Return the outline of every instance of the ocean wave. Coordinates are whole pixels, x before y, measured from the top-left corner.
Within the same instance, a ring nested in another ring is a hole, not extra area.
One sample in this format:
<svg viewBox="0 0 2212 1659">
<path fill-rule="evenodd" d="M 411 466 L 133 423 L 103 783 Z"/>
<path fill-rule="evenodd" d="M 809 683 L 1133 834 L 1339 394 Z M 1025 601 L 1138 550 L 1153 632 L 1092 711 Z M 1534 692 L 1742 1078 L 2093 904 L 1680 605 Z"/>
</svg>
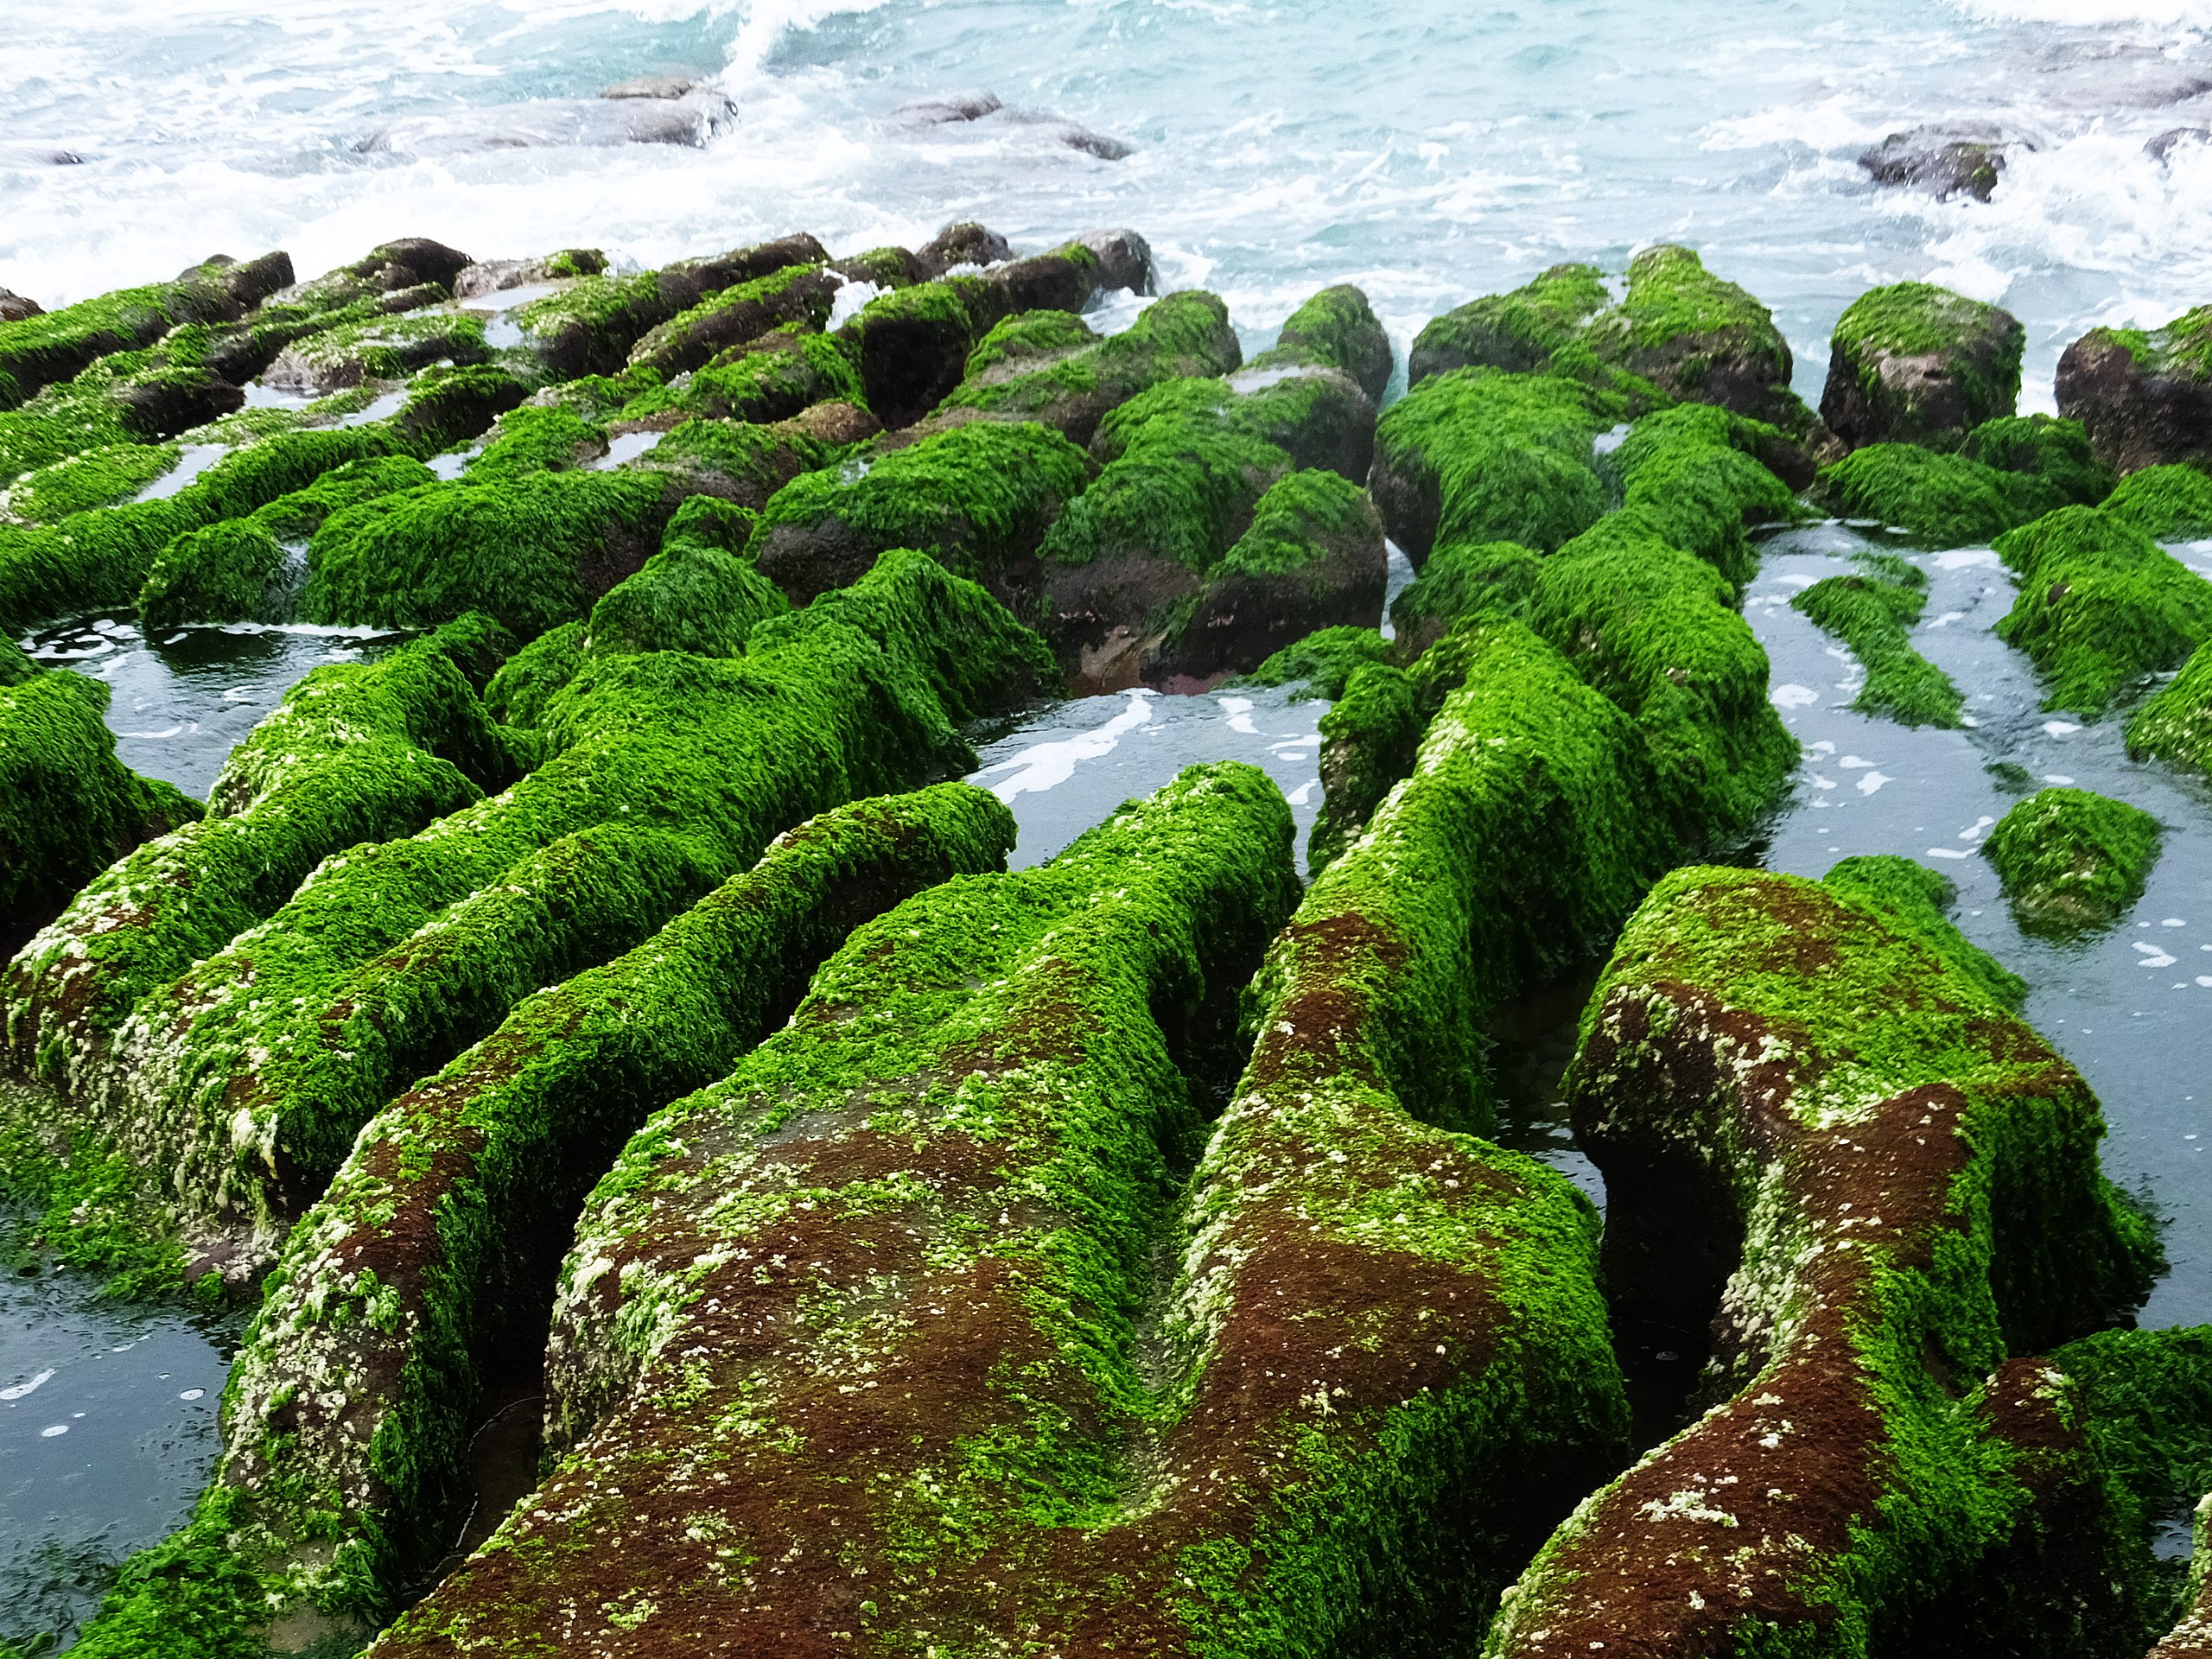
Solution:
<svg viewBox="0 0 2212 1659">
<path fill-rule="evenodd" d="M 2038 22 L 2084 27 L 2121 25 L 2212 28 L 2212 0 L 1950 0 L 1960 13 L 1981 21 Z"/>
<path fill-rule="evenodd" d="M 887 0 L 750 0 L 743 21 L 728 48 L 728 70 L 734 79 L 759 74 L 770 54 L 788 34 L 810 31 L 836 16 L 870 12 L 887 3 Z"/>
</svg>

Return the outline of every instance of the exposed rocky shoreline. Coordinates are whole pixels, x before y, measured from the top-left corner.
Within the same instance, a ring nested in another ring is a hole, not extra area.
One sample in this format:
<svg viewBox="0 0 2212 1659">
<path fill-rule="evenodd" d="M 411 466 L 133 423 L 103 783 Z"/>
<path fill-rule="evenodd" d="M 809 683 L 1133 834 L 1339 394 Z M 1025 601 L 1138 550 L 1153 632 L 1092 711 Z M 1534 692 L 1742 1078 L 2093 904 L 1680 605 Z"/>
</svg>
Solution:
<svg viewBox="0 0 2212 1659">
<path fill-rule="evenodd" d="M 1817 411 L 1765 307 L 1681 246 L 1647 249 L 1624 276 L 1567 265 L 1431 321 L 1392 403 L 1393 347 L 1358 289 L 1323 289 L 1249 362 L 1217 296 L 1169 293 L 1108 334 L 1085 315 L 1156 283 L 1143 237 L 1111 229 L 1024 257 L 979 225 L 839 257 L 806 234 L 628 274 L 588 248 L 497 262 L 406 240 L 305 283 L 277 253 L 48 311 L 0 293 L 0 620 L 370 624 L 416 636 L 377 662 L 317 668 L 235 749 L 204 804 L 117 761 L 99 683 L 0 648 L 0 1180 L 40 1211 L 39 1245 L 131 1287 L 256 1308 L 224 1400 L 222 1460 L 190 1522 L 132 1563 L 77 1649 L 93 1656 L 982 1652 L 1300 1655 L 1986 1651 L 2196 1653 L 2209 1619 L 2154 1535 L 2212 1484 L 2212 1332 L 2127 1328 L 2163 1262 L 2149 1222 L 2099 1171 L 2100 1103 L 2019 1011 L 2023 984 L 1952 927 L 1948 882 L 1905 859 L 1850 859 L 1820 882 L 1719 866 L 1776 804 L 1799 760 L 1741 605 L 1762 530 L 1833 515 L 1929 547 L 1993 545 L 2019 587 L 1999 635 L 2036 665 L 2055 712 L 2118 718 L 2143 764 L 2212 772 L 2212 588 L 2159 544 L 2212 533 L 2212 307 L 2155 331 L 2094 330 L 2065 353 L 2056 418 L 2017 416 L 2024 330 L 2004 311 L 1920 283 L 1876 289 L 1844 315 Z M 1246 675 L 1330 698 L 1307 885 L 1281 791 L 1249 766 L 1197 766 L 1036 869 L 1007 874 L 1008 812 L 965 784 L 976 721 L 1074 692 L 1210 690 Z M 2055 786 L 2019 803 L 1986 844 L 2024 926 L 2106 928 L 2140 895 L 2161 827 L 2126 802 Z M 1554 1171 L 1496 1145 L 1486 1021 L 1521 992 L 1606 957 L 1569 1081 L 1578 1132 L 1608 1183 L 1605 1221 Z M 1926 574 L 1877 554 L 1793 601 L 1866 668 L 1859 708 L 1910 724 L 1961 725 L 1960 690 L 1911 646 Z M 461 1560 L 470 1438 L 542 1354 L 545 1452 L 537 1488 Z M 1710 1332 L 1689 1426 L 1638 1458 L 1609 1318 Z M 1417 570 L 1381 631 L 1391 543 Z"/>
</svg>

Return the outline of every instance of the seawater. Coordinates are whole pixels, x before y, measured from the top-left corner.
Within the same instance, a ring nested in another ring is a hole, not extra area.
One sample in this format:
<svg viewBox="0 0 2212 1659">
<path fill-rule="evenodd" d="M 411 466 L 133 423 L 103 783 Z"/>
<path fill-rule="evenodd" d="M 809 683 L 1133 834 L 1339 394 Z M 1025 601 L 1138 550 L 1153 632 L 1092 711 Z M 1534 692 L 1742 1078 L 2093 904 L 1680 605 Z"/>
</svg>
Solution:
<svg viewBox="0 0 2212 1659">
<path fill-rule="evenodd" d="M 1319 285 L 1360 282 L 1402 342 L 1431 315 L 1570 257 L 1620 266 L 1638 245 L 1681 238 L 1771 304 L 1800 355 L 1799 389 L 1816 397 L 1836 315 L 1868 285 L 1923 276 L 2007 305 L 2029 326 L 2028 405 L 2046 407 L 2057 352 L 2094 322 L 2163 321 L 2212 296 L 2212 147 L 2183 143 L 2162 162 L 2144 149 L 2158 133 L 2212 124 L 2212 2 L 2196 0 L 1547 0 L 1517 5 L 1309 0 L 90 0 L 13 9 L 0 66 L 0 283 L 50 304 L 167 274 L 211 252 L 288 248 L 306 276 L 396 235 L 433 235 L 483 257 L 591 245 L 637 265 L 807 227 L 840 251 L 925 238 L 950 219 L 978 217 L 1031 247 L 1102 224 L 1131 224 L 1153 238 L 1167 284 L 1214 287 L 1256 342 Z M 1988 204 L 1872 187 L 1854 158 L 1890 130 L 1944 120 L 1986 120 L 2025 143 Z M 613 81 L 659 71 L 707 82 L 735 109 L 702 146 L 573 143 L 576 111 Z M 1049 126 L 1004 119 L 920 128 L 898 113 L 913 102 L 978 91 L 1131 145 L 1121 162 L 1069 149 Z"/>
</svg>

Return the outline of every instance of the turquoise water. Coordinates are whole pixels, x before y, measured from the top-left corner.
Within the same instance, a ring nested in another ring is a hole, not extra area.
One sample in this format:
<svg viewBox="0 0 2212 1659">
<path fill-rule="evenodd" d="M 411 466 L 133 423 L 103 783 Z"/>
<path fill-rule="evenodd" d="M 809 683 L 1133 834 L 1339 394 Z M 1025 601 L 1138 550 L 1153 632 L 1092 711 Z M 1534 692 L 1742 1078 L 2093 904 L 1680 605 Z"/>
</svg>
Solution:
<svg viewBox="0 0 2212 1659">
<path fill-rule="evenodd" d="M 307 275 L 393 234 L 435 235 L 480 256 L 522 255 L 580 242 L 643 264 L 805 226 L 839 249 L 923 238 L 949 218 L 977 216 L 1030 245 L 1099 224 L 1133 224 L 1153 238 L 1171 283 L 1213 286 L 1259 338 L 1324 282 L 1362 282 L 1402 340 L 1434 312 L 1571 256 L 1620 264 L 1639 243 L 1683 238 L 1770 302 L 1801 353 L 1801 389 L 1816 396 L 1833 319 L 1866 285 L 1923 275 L 2011 307 L 2030 325 L 2029 405 L 2044 404 L 2057 351 L 2094 321 L 2166 318 L 2212 293 L 2212 148 L 2183 143 L 2163 163 L 2143 149 L 2161 131 L 2212 123 L 2212 0 L 1525 0 L 1518 5 L 1236 0 L 540 0 L 437 5 L 424 0 L 306 0 L 278 9 L 228 0 L 95 0 L 17 10 L 0 65 L 0 283 L 50 302 L 167 273 L 211 251 L 288 247 Z M 1944 118 L 1986 120 L 2028 143 L 1989 204 L 1875 189 L 1854 162 L 1860 149 L 1901 126 Z M 701 146 L 606 143 L 610 81 L 669 70 L 711 84 L 715 130 Z M 983 90 L 1132 145 L 1120 162 L 1070 149 L 1052 125 L 1007 119 L 920 129 L 895 113 L 911 102 Z"/>
</svg>

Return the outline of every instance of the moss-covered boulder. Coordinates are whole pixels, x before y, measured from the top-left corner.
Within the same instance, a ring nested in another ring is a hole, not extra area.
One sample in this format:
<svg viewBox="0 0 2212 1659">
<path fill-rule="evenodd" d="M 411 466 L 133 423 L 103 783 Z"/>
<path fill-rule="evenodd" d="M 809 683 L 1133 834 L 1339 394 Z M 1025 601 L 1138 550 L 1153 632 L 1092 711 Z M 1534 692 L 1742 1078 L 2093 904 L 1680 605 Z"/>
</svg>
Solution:
<svg viewBox="0 0 2212 1659">
<path fill-rule="evenodd" d="M 1382 418 L 1370 487 L 1391 537 L 1419 569 L 1437 544 L 1510 541 L 1548 553 L 1593 524 L 1605 508 L 1605 493 L 1594 465 L 1593 442 L 1618 412 L 1596 394 L 1571 380 L 1477 367 L 1438 375 L 1424 380 Z"/>
<path fill-rule="evenodd" d="M 1997 539 L 1996 549 L 2019 583 L 2015 605 L 1997 626 L 2000 637 L 2033 658 L 2050 688 L 2045 705 L 2098 718 L 2120 694 L 2151 673 L 2178 668 L 2212 636 L 2212 583 L 2208 583 L 2131 524 L 2096 509 L 2071 506 Z"/>
<path fill-rule="evenodd" d="M 855 580 L 889 548 L 912 548 L 929 552 L 955 573 L 982 583 L 1021 615 L 1033 615 L 1038 583 L 1037 549 L 1064 507 L 1089 487 L 1093 468 L 1087 456 L 1058 433 L 1030 423 L 975 423 L 944 431 L 906 448 L 861 454 L 841 464 L 793 479 L 768 501 L 747 550 L 763 573 L 799 606 Z"/>
<path fill-rule="evenodd" d="M 2065 505 L 2097 505 L 2113 493 L 2117 479 L 2112 469 L 2096 456 L 2081 423 L 2035 413 L 2030 416 L 1993 418 L 1968 432 L 1957 452 L 1965 458 L 2020 477 L 2037 480 L 2049 490 L 2052 506 Z M 2023 502 L 2034 499 L 2034 490 L 2021 492 Z"/>
<path fill-rule="evenodd" d="M 11 956 L 41 927 L 52 920 L 85 883 L 131 849 L 199 818 L 202 809 L 170 785 L 132 773 L 115 756 L 115 741 L 103 717 L 111 691 L 104 683 L 64 671 L 10 675 L 0 687 L 0 953 Z"/>
<path fill-rule="evenodd" d="M 2059 361 L 2056 390 L 2061 414 L 2082 423 L 2099 456 L 2123 474 L 2164 464 L 2212 465 L 2212 307 L 2201 307 L 2158 329 L 2098 327 L 2069 346 Z"/>
<path fill-rule="evenodd" d="M 268 922 L 235 938 L 137 1007 L 114 1044 L 121 1088 L 99 1105 L 116 1134 L 161 1141 L 160 1167 L 177 1169 L 181 1198 L 261 1243 L 278 1233 L 319 1194 L 363 1123 L 407 1085 L 492 1030 L 522 996 L 629 948 L 709 887 L 754 861 L 771 838 L 798 820 L 846 800 L 961 772 L 975 763 L 958 732 L 964 721 L 1027 702 L 1054 677 L 1039 642 L 979 588 L 952 577 L 925 554 L 887 555 L 865 580 L 800 612 L 756 624 L 736 661 L 671 652 L 589 656 L 542 720 L 549 758 L 511 789 L 404 838 L 360 848 L 321 867 Z"/>
<path fill-rule="evenodd" d="M 1374 628 L 1341 625 L 1319 631 L 1274 652 L 1237 683 L 1270 688 L 1297 685 L 1309 697 L 1333 702 L 1344 696 L 1348 680 L 1362 665 L 1387 663 L 1393 654 L 1393 644 Z"/>
<path fill-rule="evenodd" d="M 938 881 L 1001 868 L 1014 839 L 1012 816 L 986 792 L 948 785 L 835 810 L 785 833 L 761 857 L 627 955 L 530 997 L 487 1039 L 394 1103 L 365 1128 L 335 1180 L 290 1238 L 235 1365 L 224 1414 L 224 1458 L 192 1521 L 166 1548 L 191 1560 L 185 1573 L 132 1576 L 81 1639 L 88 1654 L 198 1656 L 210 1648 L 165 1646 L 162 1628 L 184 1603 L 202 1607 L 219 1639 L 270 1621 L 372 1634 L 441 1561 L 473 1498 L 464 1478 L 469 1437 L 505 1344 L 527 1338 L 521 1310 L 543 1307 L 571 1223 L 592 1182 L 651 1113 L 721 1077 L 797 1005 L 813 970 L 861 923 Z M 194 1545 L 227 1565 L 207 1571 Z"/>
<path fill-rule="evenodd" d="M 630 351 L 628 366 L 667 377 L 701 369 L 721 354 L 778 330 L 791 327 L 818 333 L 828 320 L 836 293 L 847 279 L 823 266 L 796 264 L 721 291 L 649 331 Z"/>
<path fill-rule="evenodd" d="M 219 256 L 188 269 L 172 282 L 118 290 L 47 312 L 0 323 L 0 409 L 14 409 L 47 385 L 72 378 L 102 355 L 146 347 L 179 325 L 232 322 L 293 280 L 289 257 L 279 251 L 241 264 Z"/>
<path fill-rule="evenodd" d="M 1792 607 L 1853 650 L 1866 677 L 1851 706 L 1865 713 L 1886 715 L 1908 726 L 1961 727 L 1963 696 L 1946 673 L 1912 647 L 1909 632 L 1924 611 L 1928 576 L 1921 568 L 1896 555 L 1865 555 L 1857 559 L 1858 571 L 1819 581 L 1791 598 Z"/>
<path fill-rule="evenodd" d="M 656 429 L 676 425 L 694 416 L 756 423 L 785 421 L 820 403 L 836 402 L 864 407 L 865 391 L 847 338 L 793 329 L 777 329 L 721 353 L 696 372 L 670 385 L 652 387 L 629 397 L 613 415 L 613 423 L 621 430 Z"/>
<path fill-rule="evenodd" d="M 2055 787 L 2041 791 L 2013 805 L 1984 842 L 1982 849 L 1998 870 L 2017 918 L 2031 931 L 2061 934 L 2110 924 L 2121 917 L 2142 893 L 2148 874 L 2158 857 L 2163 830 L 2155 817 L 2127 804 L 2075 788 Z"/>
<path fill-rule="evenodd" d="M 1712 1321 L 1700 1418 L 1582 1505 L 1508 1593 L 1484 1651 L 1495 1659 L 1587 1654 L 1632 1630 L 1650 1653 L 1909 1651 L 1937 1637 L 2039 1653 L 2090 1653 L 2144 1630 L 2147 1561 L 2123 1525 L 2081 1426 L 2080 1394 L 2045 1362 L 2011 1358 L 2085 1332 L 2141 1298 L 2158 1259 L 2151 1230 L 2098 1171 L 2101 1112 L 2080 1076 L 1980 981 L 1928 943 L 1926 915 L 1902 919 L 1865 887 L 1733 869 L 1687 868 L 1665 879 L 1630 924 L 1598 986 L 1566 1087 L 1580 1139 L 1608 1179 L 1605 1273 L 1617 1309 L 1689 1334 Z"/>
<path fill-rule="evenodd" d="M 1408 384 L 1416 386 L 1433 376 L 1467 367 L 1488 366 L 1514 373 L 1548 373 L 1571 367 L 1559 355 L 1580 346 L 1582 327 L 1612 302 L 1602 273 L 1591 265 L 1569 264 L 1552 267 L 1521 288 L 1504 294 L 1483 296 L 1429 321 L 1414 339 L 1408 363 Z"/>
<path fill-rule="evenodd" d="M 2002 309 L 1924 283 L 1905 283 L 1869 290 L 1846 309 L 1833 334 L 1831 361 L 1820 411 L 1827 426 L 1852 449 L 1885 442 L 1910 443 L 1940 451 L 1955 450 L 1978 425 L 2015 414 L 2025 335 L 2018 321 Z"/>
<path fill-rule="evenodd" d="M 710 496 L 689 499 L 671 518 L 658 550 L 638 572 L 613 588 L 593 607 L 586 629 L 588 652 L 597 655 L 682 650 L 705 656 L 737 657 L 757 624 L 791 609 L 785 594 L 742 555 L 755 516 Z M 518 696 L 512 680 L 503 693 L 511 701 Z"/>
<path fill-rule="evenodd" d="M 1907 534 L 1923 545 L 1942 548 L 1990 543 L 2005 532 L 2066 505 L 2066 497 L 2037 474 L 2005 471 L 1961 454 L 1947 454 L 1911 444 L 1877 442 L 1821 469 L 1811 495 L 1815 501 L 1840 518 L 1872 522 Z"/>
<path fill-rule="evenodd" d="M 1101 339 L 1073 315 L 1052 309 L 1011 316 L 980 339 L 964 363 L 964 374 L 922 432 L 976 418 L 1036 422 L 1060 432 L 1078 446 L 1090 446 L 1106 415 L 1151 387 L 1176 378 L 1218 376 L 1238 369 L 1243 355 L 1225 305 L 1214 295 L 1193 289 L 1166 296 L 1150 307 L 1125 332 Z"/>
<path fill-rule="evenodd" d="M 269 365 L 262 377 L 270 385 L 300 395 L 319 396 L 367 381 L 403 380 L 422 368 L 443 361 L 463 366 L 489 360 L 485 320 L 480 314 L 449 307 L 373 318 L 313 333 L 285 347 Z"/>
<path fill-rule="evenodd" d="M 250 518 L 224 521 L 176 538 L 157 557 L 137 598 L 139 613 L 147 628 L 162 628 L 189 621 L 289 620 L 290 596 L 296 584 L 287 580 L 290 557 L 282 542 Z"/>
<path fill-rule="evenodd" d="M 1394 359 L 1390 341 L 1363 291 L 1352 285 L 1338 285 L 1322 290 L 1303 303 L 1286 321 L 1274 346 L 1251 361 L 1249 368 L 1263 371 L 1300 366 L 1333 369 L 1346 375 L 1378 406 L 1383 399 L 1393 372 Z"/>
<path fill-rule="evenodd" d="M 2104 511 L 2130 523 L 2158 541 L 2191 540 L 2212 537 L 2212 477 L 2195 466 L 2175 464 L 2145 467 L 2121 480 L 2101 503 Z"/>
<path fill-rule="evenodd" d="M 1586 327 L 1583 340 L 1605 365 L 1648 382 L 1675 398 L 1718 404 L 1801 436 L 1814 424 L 1811 413 L 1790 387 L 1795 362 L 1789 347 L 1767 308 L 1746 290 L 1707 271 L 1697 252 L 1682 245 L 1662 245 L 1640 252 L 1630 264 L 1627 296 Z"/>
<path fill-rule="evenodd" d="M 2157 757 L 2173 766 L 2202 773 L 2212 773 L 2212 643 L 2194 652 L 2175 679 L 2143 703 L 2131 720 L 2126 734 L 2129 750 L 2133 758 Z"/>
<path fill-rule="evenodd" d="M 1276 482 L 1255 505 L 1250 526 L 1208 574 L 1188 617 L 1170 632 L 1143 672 L 1147 682 L 1211 681 L 1254 667 L 1320 629 L 1379 620 L 1388 583 L 1382 522 L 1363 489 L 1332 471 L 1299 471 Z"/>
<path fill-rule="evenodd" d="M 513 782 L 526 753 L 486 718 L 456 659 L 477 644 L 466 628 L 414 643 L 373 664 L 334 664 L 311 671 L 232 753 L 211 791 L 207 817 L 155 839 L 99 874 L 0 976 L 10 1069 L 83 1094 L 97 1093 L 110 1038 L 137 1001 L 276 911 L 321 861 L 349 847 L 405 835 Z"/>
<path fill-rule="evenodd" d="M 1741 590 L 1756 575 L 1757 556 L 1746 532 L 1755 528 L 1788 524 L 1806 516 L 1786 475 L 1809 482 L 1809 457 L 1777 429 L 1711 404 L 1690 403 L 1644 416 L 1637 421 L 1609 458 L 1609 469 L 1620 481 L 1624 506 L 1667 541 L 1708 561 Z"/>
</svg>

